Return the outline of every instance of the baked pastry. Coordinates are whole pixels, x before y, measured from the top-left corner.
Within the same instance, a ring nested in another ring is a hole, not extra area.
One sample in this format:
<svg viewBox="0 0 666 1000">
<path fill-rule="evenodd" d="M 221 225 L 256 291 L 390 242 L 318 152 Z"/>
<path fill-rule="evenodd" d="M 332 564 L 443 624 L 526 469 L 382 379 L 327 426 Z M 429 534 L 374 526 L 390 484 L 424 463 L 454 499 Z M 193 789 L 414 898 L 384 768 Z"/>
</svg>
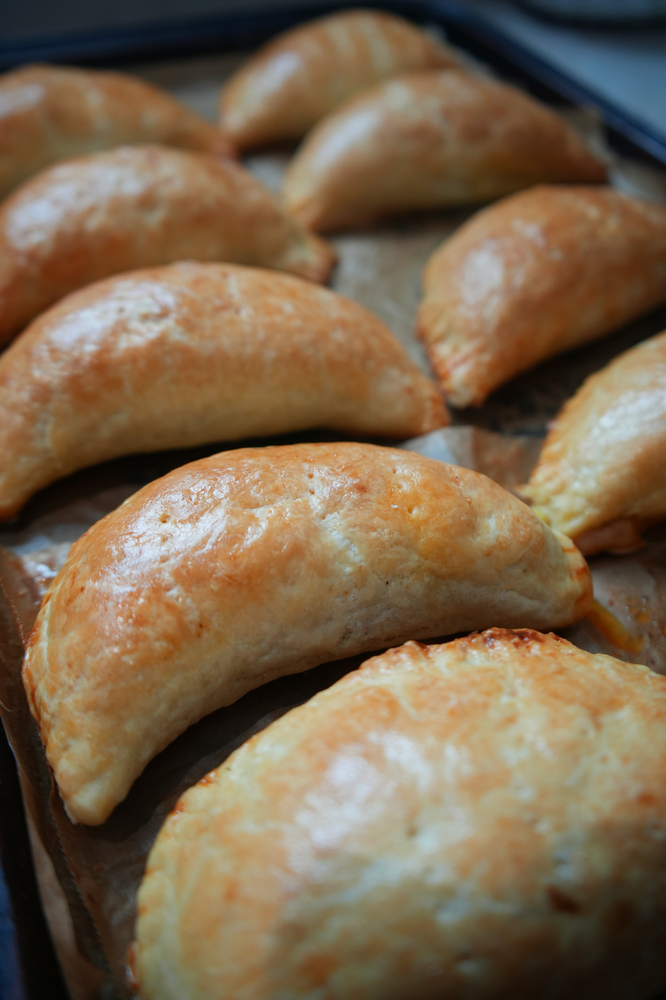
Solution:
<svg viewBox="0 0 666 1000">
<path fill-rule="evenodd" d="M 253 176 L 232 160 L 217 160 L 212 155 L 153 146 L 129 146 L 64 162 L 42 172 L 17 190 L 0 206 L 0 344 L 5 343 L 32 318 L 69 292 L 98 279 L 127 270 L 185 259 L 225 260 L 274 268 L 317 280 L 325 280 L 335 260 L 333 250 L 315 236 L 306 232 Z"/>
<path fill-rule="evenodd" d="M 521 490 L 535 505 L 540 516 L 558 530 L 576 539 L 576 544 L 588 553 L 604 550 L 627 551 L 641 546 L 640 530 L 666 518 L 666 336 L 665 332 L 622 354 L 603 369 L 590 377 L 566 404 L 551 427 L 528 485 Z"/>
<path fill-rule="evenodd" d="M 261 731 L 181 798 L 154 842 L 138 897 L 138 920 L 132 963 L 143 1000 L 262 1000 L 327 996 L 341 1000 L 419 998 L 555 1000 L 651 1000 L 666 983 L 666 870 L 666 678 L 642 667 L 582 651 L 555 635 L 494 629 L 443 645 L 425 646 L 412 642 L 378 656 Z"/>
<path fill-rule="evenodd" d="M 303 223 L 321 232 L 366 224 L 391 213 L 492 200 L 538 182 L 602 182 L 606 170 L 560 116 L 509 85 L 481 79 L 459 69 L 409 74 L 380 85 L 349 101 L 314 128 L 290 164 L 285 178 L 284 201 Z"/>
<path fill-rule="evenodd" d="M 323 17 L 279 35 L 248 59 L 224 87 L 220 96 L 220 120 L 224 129 L 241 149 L 281 140 L 299 139 L 321 118 L 346 99 L 378 82 L 405 72 L 457 65 L 452 51 L 403 18 L 383 11 L 347 10 Z"/>
<path fill-rule="evenodd" d="M 0 197 L 35 173 L 58 160 L 133 143 L 156 143 L 183 148 L 232 155 L 233 147 L 224 133 L 162 90 L 130 75 L 47 65 L 30 65 L 0 76 Z"/>
<path fill-rule="evenodd" d="M 561 187 L 539 186 L 511 197 L 477 214 L 431 255 L 423 276 L 424 295 L 418 314 L 418 330 L 446 396 L 455 407 L 481 404 L 495 388 L 550 356 L 595 339 L 666 300 L 666 206 L 640 201 L 606 187 Z"/>
<path fill-rule="evenodd" d="M 79 539 L 45 598 L 27 648 L 23 672 L 26 691 L 65 805 L 72 820 L 94 825 L 103 822 L 153 756 L 198 719 L 276 677 L 301 671 L 320 663 L 418 637 L 443 635 L 504 622 L 509 626 L 558 627 L 584 616 L 591 605 L 589 569 L 570 540 L 551 532 L 525 504 L 482 475 L 405 451 L 349 442 L 334 444 L 304 444 L 227 452 L 187 465 L 143 488 Z"/>
<path fill-rule="evenodd" d="M 13 516 L 35 491 L 78 468 L 125 454 L 322 427 L 357 435 L 408 438 L 446 425 L 447 415 L 436 386 L 412 363 L 403 347 L 377 318 L 361 306 L 320 286 L 291 276 L 236 265 L 186 262 L 110 278 L 72 294 L 34 321 L 0 358 L 0 520 Z"/>
</svg>

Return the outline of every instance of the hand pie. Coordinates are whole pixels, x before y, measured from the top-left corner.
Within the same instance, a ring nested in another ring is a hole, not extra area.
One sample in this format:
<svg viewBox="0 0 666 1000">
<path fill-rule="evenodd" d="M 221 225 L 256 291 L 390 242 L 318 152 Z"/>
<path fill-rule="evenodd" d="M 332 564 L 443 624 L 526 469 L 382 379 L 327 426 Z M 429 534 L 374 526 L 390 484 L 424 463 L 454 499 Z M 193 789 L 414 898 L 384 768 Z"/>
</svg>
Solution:
<svg viewBox="0 0 666 1000">
<path fill-rule="evenodd" d="M 417 327 L 445 393 L 454 406 L 480 405 L 495 388 L 548 357 L 600 337 L 666 299 L 666 207 L 637 200 L 606 187 L 543 187 L 520 193 L 477 214 L 438 249 L 429 260 L 424 275 L 424 294 Z"/>
<path fill-rule="evenodd" d="M 414 73 L 380 85 L 352 100 L 321 122 L 307 138 L 287 170 L 284 192 L 286 205 L 306 225 L 319 231 L 356 227 L 395 212 L 488 201 L 541 181 L 600 182 L 605 179 L 605 167 L 588 151 L 580 137 L 555 113 L 509 85 L 483 80 L 461 70 Z"/>
<path fill-rule="evenodd" d="M 29 641 L 23 674 L 27 695 L 68 813 L 74 821 L 95 825 L 105 820 L 149 760 L 194 721 L 278 676 L 300 672 L 320 663 L 403 641 L 409 636 L 426 637 L 486 627 L 496 622 L 545 628 L 568 624 L 587 614 L 592 599 L 587 565 L 569 539 L 551 532 L 522 502 L 482 475 L 404 451 L 353 442 L 241 449 L 191 463 L 146 486 L 79 539 L 46 596 Z"/>
<path fill-rule="evenodd" d="M 378 82 L 405 72 L 457 65 L 457 61 L 452 52 L 406 20 L 385 11 L 351 10 L 329 15 L 279 35 L 245 63 L 224 88 L 220 97 L 221 124 L 241 149 L 285 139 L 299 139 L 321 118 L 346 99 Z"/>
<path fill-rule="evenodd" d="M 189 149 L 232 154 L 231 144 L 223 132 L 158 88 L 130 75 L 45 65 L 31 65 L 0 76 L 0 197 L 38 171 L 56 161 L 125 144 L 155 143 Z"/>
<path fill-rule="evenodd" d="M 414 366 L 404 349 L 379 319 L 356 303 L 312 283 L 286 275 L 231 265 L 189 262 L 113 277 L 72 294 L 39 318 L 0 356 L 0 520 L 12 516 L 35 491 L 76 469 L 120 455 L 320 427 L 356 434 L 408 438 L 447 424 L 447 415 L 435 385 Z"/>
<path fill-rule="evenodd" d="M 32 318 L 69 292 L 98 279 L 127 270 L 185 259 L 225 260 L 288 271 L 315 280 L 325 280 L 334 262 L 334 253 L 325 243 L 307 232 L 279 206 L 278 202 L 253 176 L 231 160 L 221 161 L 207 154 L 181 151 L 154 146 L 130 146 L 57 164 L 25 183 L 0 208 L 0 344 L 5 343 Z"/>
<path fill-rule="evenodd" d="M 412 642 L 378 656 L 264 729 L 180 798 L 156 839 L 138 896 L 138 919 L 131 961 L 143 1000 L 263 1000 L 326 997 L 354 1000 L 417 998 L 567 1000 L 650 1000 L 666 982 L 664 831 L 666 827 L 666 679 L 646 668 L 582 651 L 555 635 L 494 629 L 443 645 L 425 646 Z"/>
<path fill-rule="evenodd" d="M 568 401 L 552 426 L 528 485 L 520 491 L 537 505 L 537 513 L 558 530 L 576 539 L 576 543 L 588 553 L 609 549 L 619 551 L 641 547 L 640 530 L 666 517 L 666 336 L 665 332 L 618 356 L 604 369 L 588 378 L 572 399 Z"/>
</svg>

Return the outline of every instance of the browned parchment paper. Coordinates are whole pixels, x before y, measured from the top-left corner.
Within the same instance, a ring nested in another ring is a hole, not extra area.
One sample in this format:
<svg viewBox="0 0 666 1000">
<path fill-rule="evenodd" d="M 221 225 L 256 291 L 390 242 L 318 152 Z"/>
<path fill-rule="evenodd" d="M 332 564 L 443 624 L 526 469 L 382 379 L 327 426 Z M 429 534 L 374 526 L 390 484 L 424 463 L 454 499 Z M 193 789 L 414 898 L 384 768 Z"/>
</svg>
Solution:
<svg viewBox="0 0 666 1000">
<path fill-rule="evenodd" d="M 20 763 L 26 804 L 67 898 L 81 953 L 106 973 L 100 998 L 130 998 L 131 990 L 125 975 L 125 960 L 133 929 L 135 894 L 149 849 L 167 813 L 182 792 L 220 762 L 254 732 L 360 664 L 365 656 L 322 666 L 306 673 L 274 682 L 198 722 L 151 763 L 107 823 L 97 828 L 74 826 L 66 816 L 50 776 L 35 724 L 30 716 L 20 680 L 23 638 L 31 626 L 41 597 L 77 536 L 140 486 L 175 467 L 220 449 L 214 447 L 128 458 L 76 474 L 39 494 L 14 522 L 0 529 L 0 713 Z M 544 364 L 497 391 L 480 410 L 455 413 L 453 426 L 402 445 L 430 456 L 480 470 L 512 490 L 529 476 L 547 423 L 587 375 L 630 346 L 666 327 L 665 308 L 597 343 Z M 332 287 L 374 310 L 403 342 L 416 362 L 428 371 L 424 353 L 413 332 L 422 268 L 430 253 L 472 213 L 456 211 L 401 218 L 365 231 L 341 235 L 334 240 L 341 258 Z M 612 616 L 583 622 L 563 633 L 580 646 L 643 663 L 666 674 L 666 527 L 651 531 L 646 549 L 631 556 L 600 556 L 591 560 L 597 600 Z M 224 56 L 151 67 L 142 74 L 169 89 L 208 117 L 214 118 L 218 86 L 240 58 Z M 666 177 L 637 163 L 612 160 L 613 183 L 626 190 L 666 202 Z M 278 190 L 289 151 L 250 157 L 247 164 L 269 186 Z M 595 116 L 573 112 L 578 125 L 600 145 Z M 284 438 L 280 441 L 331 439 L 331 434 L 311 434 Z"/>
</svg>

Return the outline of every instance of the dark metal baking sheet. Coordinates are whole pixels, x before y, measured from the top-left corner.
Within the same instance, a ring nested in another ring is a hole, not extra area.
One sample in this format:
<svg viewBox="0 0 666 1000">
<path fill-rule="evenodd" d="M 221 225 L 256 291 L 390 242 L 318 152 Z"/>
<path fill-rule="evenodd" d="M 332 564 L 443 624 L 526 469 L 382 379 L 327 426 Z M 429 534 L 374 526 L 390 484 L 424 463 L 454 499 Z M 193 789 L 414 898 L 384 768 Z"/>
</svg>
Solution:
<svg viewBox="0 0 666 1000">
<path fill-rule="evenodd" d="M 248 48 L 297 22 L 347 4 L 282 7 L 268 11 L 175 22 L 104 33 L 88 33 L 34 41 L 28 46 L 0 45 L 0 69 L 37 59 L 88 64 L 109 64 Z M 9 928 L 3 939 L 4 968 L 0 974 L 0 997 L 15 1000 L 58 1000 L 65 992 L 37 898 L 14 758 L 0 729 L 0 790 L 8 796 L 0 805 L 0 846 L 7 896 L 0 895 L 0 933 Z M 427 0 L 413 3 L 366 3 L 442 27 L 452 42 L 489 64 L 503 77 L 511 79 L 544 100 L 596 107 L 601 113 L 610 145 L 627 154 L 666 164 L 666 141 L 586 90 L 457 4 Z M 537 433 L 545 412 L 554 413 L 587 371 L 597 368 L 621 349 L 666 326 L 666 314 L 662 311 L 582 352 L 572 367 L 570 356 L 547 363 L 501 390 L 488 406 L 472 416 L 480 427 Z M 318 668 L 307 680 L 288 678 L 251 695 L 238 723 L 216 715 L 198 725 L 202 731 L 222 724 L 238 730 L 229 733 L 229 746 L 274 714 L 276 700 L 286 708 L 307 697 L 308 685 L 325 686 L 350 667 L 351 663 Z M 198 735 L 184 735 L 169 751 L 184 787 L 200 776 L 201 761 L 187 758 L 187 743 Z M 164 457 L 155 460 L 132 459 L 133 479 L 137 484 L 162 472 Z M 67 496 L 68 481 L 57 485 L 35 504 L 58 502 Z M 400 223 L 405 237 L 421 239 L 423 227 L 407 219 Z M 131 794 L 133 803 L 150 784 L 150 769 Z M 348 237 L 363 250 L 363 234 Z M 114 478 L 114 464 L 102 474 Z M 122 827 L 122 808 L 114 822 Z M 214 742 L 219 747 L 219 727 Z M 26 516 L 34 517 L 35 505 Z M 91 905 L 95 886 L 90 886 Z"/>
</svg>

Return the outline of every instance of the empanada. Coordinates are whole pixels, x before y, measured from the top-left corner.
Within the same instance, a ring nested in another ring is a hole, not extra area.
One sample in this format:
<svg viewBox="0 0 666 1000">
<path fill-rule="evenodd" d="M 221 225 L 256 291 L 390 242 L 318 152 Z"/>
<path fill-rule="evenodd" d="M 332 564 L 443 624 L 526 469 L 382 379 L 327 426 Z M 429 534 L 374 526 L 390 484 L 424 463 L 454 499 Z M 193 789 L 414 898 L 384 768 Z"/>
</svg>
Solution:
<svg viewBox="0 0 666 1000">
<path fill-rule="evenodd" d="M 359 226 L 391 213 L 492 200 L 540 181 L 599 182 L 605 180 L 605 168 L 560 116 L 509 85 L 481 79 L 461 70 L 414 73 L 386 82 L 357 97 L 323 120 L 308 136 L 287 170 L 284 190 L 285 204 L 303 223 L 319 231 Z"/>
<path fill-rule="evenodd" d="M 300 138 L 321 118 L 346 99 L 378 82 L 405 72 L 457 65 L 457 60 L 450 50 L 404 19 L 386 12 L 365 10 L 350 10 L 335 13 L 298 27 L 275 38 L 245 63 L 224 87 L 220 96 L 221 124 L 241 149 L 280 140 Z"/>
<path fill-rule="evenodd" d="M 424 297 L 419 311 L 418 329 L 447 398 L 456 406 L 480 405 L 495 388 L 548 357 L 598 338 L 666 299 L 666 206 L 640 201 L 606 187 L 539 187 L 513 196 L 475 215 L 431 256 L 424 274 Z"/>
<path fill-rule="evenodd" d="M 135 77 L 124 74 L 45 65 L 32 65 L 4 74 L 0 79 L 0 197 L 41 169 L 59 160 L 133 143 L 156 143 L 188 149 L 216 152 L 231 156 L 234 148 L 223 132 L 187 108 L 164 91 Z"/>
<path fill-rule="evenodd" d="M 142 1000 L 308 1000 L 325 996 L 342 1000 L 505 1000 L 652 1000 L 666 982 L 666 678 L 642 667 L 582 651 L 556 635 L 494 629 L 443 645 L 425 646 L 412 642 L 377 657 L 267 727 L 185 794 L 167 819 L 151 851 L 139 893 L 136 939 L 131 960 Z"/>
<path fill-rule="evenodd" d="M 447 424 L 447 415 L 436 387 L 410 360 L 405 350 L 378 318 L 359 305 L 311 282 L 274 272 L 232 265 L 188 262 L 111 278 L 72 294 L 35 321 L 0 357 L 0 520 L 12 516 L 35 491 L 78 468 L 120 455 L 320 427 L 353 434 L 407 438 Z"/>
<path fill-rule="evenodd" d="M 27 648 L 23 674 L 27 695 L 71 819 L 93 825 L 104 821 L 151 758 L 196 720 L 277 676 L 303 671 L 316 664 L 418 637 L 444 635 L 503 622 L 508 626 L 556 627 L 573 622 L 588 612 L 591 600 L 590 571 L 571 541 L 550 531 L 525 504 L 482 475 L 406 451 L 349 443 L 308 444 L 230 451 L 187 465 L 144 487 L 75 543 L 66 563 L 45 598 Z"/>
<path fill-rule="evenodd" d="M 528 485 L 520 491 L 536 504 L 537 513 L 556 529 L 574 538 L 583 551 L 590 553 L 605 549 L 628 550 L 641 546 L 640 530 L 666 517 L 666 336 L 665 332 L 618 356 L 605 368 L 588 378 L 572 399 L 568 401 L 552 426 Z"/>
<path fill-rule="evenodd" d="M 37 314 L 68 293 L 95 280 L 134 268 L 162 264 L 187 258 L 231 261 L 288 271 L 315 280 L 325 280 L 336 258 L 331 248 L 303 228 L 252 175 L 231 160 L 219 160 L 208 154 L 182 151 L 155 146 L 130 146 L 57 164 L 24 184 L 0 206 L 0 344 L 6 342 Z"/>
</svg>

